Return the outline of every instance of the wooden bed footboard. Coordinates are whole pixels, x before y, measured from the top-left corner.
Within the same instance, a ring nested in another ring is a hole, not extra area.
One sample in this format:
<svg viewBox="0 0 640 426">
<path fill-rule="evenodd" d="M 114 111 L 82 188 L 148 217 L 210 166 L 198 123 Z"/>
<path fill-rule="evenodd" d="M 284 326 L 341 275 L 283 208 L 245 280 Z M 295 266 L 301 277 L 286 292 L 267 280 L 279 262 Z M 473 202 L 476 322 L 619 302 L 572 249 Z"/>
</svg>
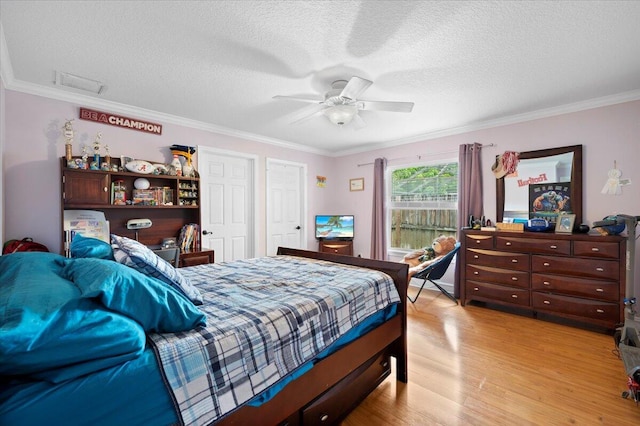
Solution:
<svg viewBox="0 0 640 426">
<path fill-rule="evenodd" d="M 310 371 L 287 385 L 270 400 L 258 407 L 245 406 L 215 423 L 221 425 L 242 425 L 259 423 L 269 425 L 335 424 L 368 395 L 390 372 L 388 365 L 389 355 L 396 359 L 396 379 L 406 383 L 408 379 L 407 368 L 406 305 L 408 266 L 405 264 L 280 247 L 277 255 L 289 255 L 330 261 L 338 263 L 378 270 L 387 274 L 393 279 L 401 299 L 396 316 L 316 364 Z"/>
</svg>

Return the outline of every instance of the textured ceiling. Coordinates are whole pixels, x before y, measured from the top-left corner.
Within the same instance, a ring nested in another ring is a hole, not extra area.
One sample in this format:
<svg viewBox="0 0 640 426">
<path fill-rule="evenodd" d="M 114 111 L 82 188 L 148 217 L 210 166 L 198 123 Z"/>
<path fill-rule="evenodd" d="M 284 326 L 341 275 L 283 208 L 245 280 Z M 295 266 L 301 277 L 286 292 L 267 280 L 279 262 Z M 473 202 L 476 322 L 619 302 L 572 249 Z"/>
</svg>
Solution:
<svg viewBox="0 0 640 426">
<path fill-rule="evenodd" d="M 108 88 L 101 94 L 77 98 L 85 105 L 103 105 L 112 112 L 132 106 L 231 134 L 268 141 L 282 141 L 329 153 L 345 153 L 425 139 L 438 135 L 601 103 L 640 99 L 640 1 L 555 1 L 551 2 L 403 1 L 83 1 L 0 1 L 0 19 L 4 36 L 0 68 L 6 88 L 67 98 L 79 92 L 53 85 L 55 70 L 102 81 Z M 323 95 L 336 79 L 349 79 L 353 74 L 374 81 L 361 98 L 371 100 L 414 101 L 413 113 L 363 111 L 359 114 L 368 125 L 356 131 L 354 126 L 337 127 L 321 114 L 298 124 L 289 124 L 307 104 L 271 98 L 275 95 Z"/>
</svg>

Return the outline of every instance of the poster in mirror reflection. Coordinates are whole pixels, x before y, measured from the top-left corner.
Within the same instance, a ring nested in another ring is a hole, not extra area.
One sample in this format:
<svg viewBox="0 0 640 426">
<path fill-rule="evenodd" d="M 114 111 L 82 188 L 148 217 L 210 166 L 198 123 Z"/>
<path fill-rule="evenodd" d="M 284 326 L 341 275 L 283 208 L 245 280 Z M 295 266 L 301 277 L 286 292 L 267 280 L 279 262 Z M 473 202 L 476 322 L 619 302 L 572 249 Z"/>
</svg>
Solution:
<svg viewBox="0 0 640 426">
<path fill-rule="evenodd" d="M 573 152 L 566 153 L 542 158 L 522 159 L 518 164 L 516 172 L 504 177 L 505 194 L 504 207 L 504 221 L 511 221 L 515 219 L 545 219 L 555 224 L 559 214 L 572 214 L 571 197 L 571 182 L 573 158 Z"/>
</svg>

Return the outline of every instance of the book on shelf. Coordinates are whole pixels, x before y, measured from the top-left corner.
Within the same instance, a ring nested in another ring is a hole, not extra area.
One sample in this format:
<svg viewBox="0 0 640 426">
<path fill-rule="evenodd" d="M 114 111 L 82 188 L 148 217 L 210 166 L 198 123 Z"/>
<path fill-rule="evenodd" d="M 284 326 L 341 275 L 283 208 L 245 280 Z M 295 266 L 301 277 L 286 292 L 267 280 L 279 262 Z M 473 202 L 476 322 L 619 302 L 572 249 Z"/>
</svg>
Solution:
<svg viewBox="0 0 640 426">
<path fill-rule="evenodd" d="M 198 251 L 200 246 L 200 238 L 199 225 L 195 224 L 188 224 L 183 226 L 181 230 L 180 235 L 178 241 L 178 245 L 182 252 Z"/>
</svg>

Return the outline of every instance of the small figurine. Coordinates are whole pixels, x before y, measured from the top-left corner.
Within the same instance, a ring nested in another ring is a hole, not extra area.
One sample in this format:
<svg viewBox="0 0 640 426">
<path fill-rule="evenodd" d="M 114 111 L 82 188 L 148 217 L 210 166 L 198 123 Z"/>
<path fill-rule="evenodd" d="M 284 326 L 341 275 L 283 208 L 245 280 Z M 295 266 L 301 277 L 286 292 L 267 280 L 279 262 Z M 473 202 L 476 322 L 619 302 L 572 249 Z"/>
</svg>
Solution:
<svg viewBox="0 0 640 426">
<path fill-rule="evenodd" d="M 68 163 L 72 161 L 72 147 L 74 132 L 72 125 L 73 119 L 71 119 L 66 121 L 63 127 L 64 132 L 63 132 L 65 139 L 65 156 Z"/>
<path fill-rule="evenodd" d="M 104 161 L 101 167 L 102 167 L 103 170 L 107 170 L 108 171 L 110 169 L 111 159 L 109 148 L 108 144 L 104 146 L 105 152 Z"/>
<path fill-rule="evenodd" d="M 82 150 L 82 166 L 79 168 L 86 169 L 88 166 L 88 153 L 87 146 L 85 145 L 83 145 Z"/>
<path fill-rule="evenodd" d="M 101 145 L 100 140 L 102 136 L 101 132 L 97 132 L 96 138 L 94 142 L 93 141 L 94 158 L 94 162 L 95 162 L 99 164 L 100 160 L 100 153 L 99 153 Z"/>
</svg>

